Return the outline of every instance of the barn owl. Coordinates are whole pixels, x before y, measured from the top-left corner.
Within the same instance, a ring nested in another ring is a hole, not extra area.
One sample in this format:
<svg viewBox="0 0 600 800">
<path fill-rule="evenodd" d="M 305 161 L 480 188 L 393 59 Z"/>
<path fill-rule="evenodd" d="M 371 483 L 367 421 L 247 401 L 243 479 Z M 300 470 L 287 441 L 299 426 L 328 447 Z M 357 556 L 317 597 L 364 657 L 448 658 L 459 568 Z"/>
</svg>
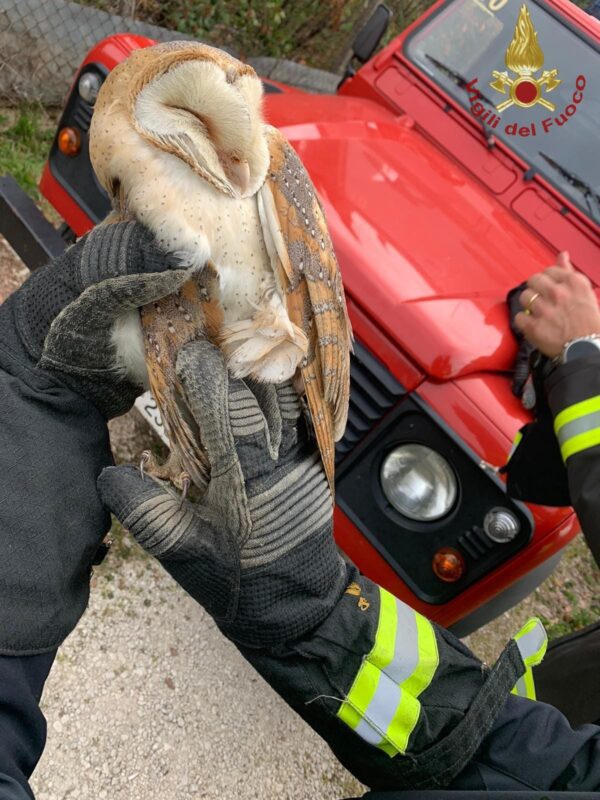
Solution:
<svg viewBox="0 0 600 800">
<path fill-rule="evenodd" d="M 113 219 L 136 219 L 151 229 L 164 250 L 180 255 L 181 263 L 195 268 L 194 277 L 176 294 L 118 319 L 112 332 L 117 363 L 133 379 L 152 388 L 172 446 L 167 465 L 148 464 L 148 470 L 186 490 L 189 481 L 202 488 L 206 480 L 206 457 L 174 370 L 177 350 L 188 341 L 206 335 L 223 348 L 231 374 L 274 384 L 294 378 L 306 398 L 328 480 L 333 485 L 334 443 L 343 433 L 347 419 L 351 333 L 341 279 L 322 209 L 301 161 L 282 135 L 263 121 L 262 84 L 253 69 L 220 50 L 199 43 L 177 42 L 136 50 L 109 74 L 98 96 L 90 132 L 90 154 L 96 175 L 113 200 Z"/>
</svg>

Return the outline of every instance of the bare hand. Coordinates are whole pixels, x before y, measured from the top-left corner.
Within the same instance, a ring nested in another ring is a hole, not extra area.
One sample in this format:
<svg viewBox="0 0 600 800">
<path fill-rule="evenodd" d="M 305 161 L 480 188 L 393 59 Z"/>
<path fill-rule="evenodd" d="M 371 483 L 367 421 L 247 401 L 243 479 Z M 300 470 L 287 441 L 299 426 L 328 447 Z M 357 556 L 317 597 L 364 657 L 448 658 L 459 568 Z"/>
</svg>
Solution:
<svg viewBox="0 0 600 800">
<path fill-rule="evenodd" d="M 575 271 L 566 252 L 558 254 L 557 264 L 531 277 L 519 300 L 525 311 L 518 313 L 515 318 L 515 324 L 522 332 L 527 340 L 546 356 L 553 358 L 560 355 L 564 346 L 568 341 L 593 334 L 600 334 L 600 309 L 596 295 L 588 278 L 581 273 Z"/>
</svg>

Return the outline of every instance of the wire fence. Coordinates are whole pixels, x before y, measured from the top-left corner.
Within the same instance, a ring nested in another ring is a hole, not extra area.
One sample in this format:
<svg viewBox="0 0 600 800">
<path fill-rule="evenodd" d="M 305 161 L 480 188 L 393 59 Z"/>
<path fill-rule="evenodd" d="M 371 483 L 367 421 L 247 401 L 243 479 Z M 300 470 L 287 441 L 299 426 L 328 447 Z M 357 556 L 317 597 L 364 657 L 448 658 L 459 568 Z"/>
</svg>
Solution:
<svg viewBox="0 0 600 800">
<path fill-rule="evenodd" d="M 122 16 L 64 0 L 0 0 L 0 102 L 14 104 L 22 101 L 39 102 L 47 106 L 62 106 L 72 83 L 75 73 L 88 51 L 103 38 L 119 33 L 129 33 L 145 36 L 158 41 L 189 39 L 193 37 L 126 16 Z M 259 57 L 247 59 L 261 75 L 312 91 L 323 92 L 334 91 L 340 77 L 324 70 L 317 70 L 282 59 Z"/>
<path fill-rule="evenodd" d="M 61 105 L 73 79 L 74 73 L 90 48 L 102 39 L 116 33 L 134 33 L 162 41 L 187 38 L 185 35 L 129 18 L 116 15 L 63 0 L 0 0 L 0 99 L 11 102 L 22 100 L 42 102 L 47 105 Z"/>
</svg>

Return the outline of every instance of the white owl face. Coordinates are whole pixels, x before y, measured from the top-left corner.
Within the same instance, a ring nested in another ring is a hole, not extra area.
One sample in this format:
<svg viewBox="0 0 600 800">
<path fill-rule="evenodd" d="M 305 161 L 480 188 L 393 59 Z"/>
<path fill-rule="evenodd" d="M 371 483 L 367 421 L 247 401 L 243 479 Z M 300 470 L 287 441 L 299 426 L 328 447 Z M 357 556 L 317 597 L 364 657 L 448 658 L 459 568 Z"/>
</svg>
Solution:
<svg viewBox="0 0 600 800">
<path fill-rule="evenodd" d="M 108 148 L 99 148 L 98 142 L 103 130 L 110 136 L 114 134 L 115 116 L 119 117 L 121 130 L 127 116 L 129 130 L 134 131 L 148 143 L 181 159 L 197 174 L 222 192 L 234 197 L 252 196 L 264 182 L 269 161 L 262 110 L 262 83 L 253 70 L 225 53 L 206 46 L 181 42 L 157 46 L 136 51 L 110 75 L 100 92 L 93 123 L 92 155 L 103 150 L 99 176 L 112 172 L 106 154 L 117 150 L 118 144 L 113 140 Z M 110 125 L 102 125 L 102 115 L 111 120 Z"/>
</svg>

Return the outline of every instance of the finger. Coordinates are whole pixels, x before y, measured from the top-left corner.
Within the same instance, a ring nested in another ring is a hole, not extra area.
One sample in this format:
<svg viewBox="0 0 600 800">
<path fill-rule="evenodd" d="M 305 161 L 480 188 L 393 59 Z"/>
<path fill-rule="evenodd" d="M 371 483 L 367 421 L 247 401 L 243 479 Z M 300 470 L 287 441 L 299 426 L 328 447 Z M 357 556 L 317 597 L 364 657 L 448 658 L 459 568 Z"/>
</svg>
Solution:
<svg viewBox="0 0 600 800">
<path fill-rule="evenodd" d="M 544 301 L 540 292 L 536 290 L 527 288 L 520 296 L 520 302 L 523 309 L 527 316 L 539 314 Z"/>
<path fill-rule="evenodd" d="M 203 445 L 207 451 L 211 467 L 211 480 L 226 472 L 236 462 L 237 458 L 229 412 L 230 379 L 223 354 L 218 348 L 206 340 L 198 340 L 185 345 L 179 352 L 176 364 L 176 372 L 183 385 L 190 408 L 199 426 Z M 231 381 L 231 386 L 240 393 L 240 402 L 245 397 L 250 410 L 259 409 L 256 401 L 242 381 Z"/>
<path fill-rule="evenodd" d="M 544 274 L 551 278 L 552 281 L 556 283 L 565 283 L 569 281 L 573 273 L 573 270 L 567 270 L 563 267 L 559 266 L 551 266 L 544 271 Z"/>
<path fill-rule="evenodd" d="M 526 337 L 531 328 L 532 323 L 533 321 L 531 316 L 522 311 L 518 313 L 515 317 L 514 322 L 516 328 Z"/>
<path fill-rule="evenodd" d="M 570 259 L 570 255 L 568 251 L 563 251 L 558 254 L 556 262 L 557 266 L 570 272 L 574 272 L 575 271 Z"/>
<path fill-rule="evenodd" d="M 264 434 L 267 440 L 267 444 L 272 458 L 277 459 L 282 436 L 282 419 L 278 401 L 277 390 L 275 384 L 268 384 L 246 378 L 244 383 L 255 398 L 264 420 Z M 232 394 L 230 390 L 230 416 L 233 424 L 233 415 Z"/>
<path fill-rule="evenodd" d="M 554 280 L 545 272 L 534 274 L 527 282 L 529 290 L 531 290 L 547 297 L 551 297 L 554 290 Z"/>
<path fill-rule="evenodd" d="M 60 328 L 76 337 L 81 337 L 82 332 L 89 333 L 93 330 L 105 328 L 124 312 L 151 303 L 177 291 L 191 277 L 193 270 L 171 270 L 161 273 L 126 275 L 105 280 L 98 284 L 89 286 L 84 292 L 64 309 L 60 317 Z"/>
<path fill-rule="evenodd" d="M 299 394 L 291 380 L 276 386 L 277 396 L 278 402 L 283 423 L 285 429 L 296 426 L 298 421 L 302 414 L 302 406 Z"/>
<path fill-rule="evenodd" d="M 98 477 L 97 486 L 102 501 L 124 527 L 130 531 L 134 537 L 147 552 L 156 557 L 164 556 L 178 544 L 194 522 L 195 516 L 190 504 L 182 501 L 175 493 L 147 476 L 142 479 L 138 469 L 132 466 L 106 467 Z"/>
<path fill-rule="evenodd" d="M 263 384 L 247 379 L 243 381 L 230 378 L 229 387 L 229 417 L 238 455 L 243 465 L 255 460 L 257 450 L 267 450 L 274 461 L 278 458 L 281 441 L 281 419 L 277 405 L 275 387 L 271 384 Z"/>
<path fill-rule="evenodd" d="M 102 223 L 85 236 L 75 247 L 81 247 L 79 270 L 82 287 L 87 287 L 112 278 L 135 274 L 160 272 L 181 266 L 160 249 L 152 233 L 141 224 L 133 221 L 126 221 L 115 223 Z"/>
</svg>

